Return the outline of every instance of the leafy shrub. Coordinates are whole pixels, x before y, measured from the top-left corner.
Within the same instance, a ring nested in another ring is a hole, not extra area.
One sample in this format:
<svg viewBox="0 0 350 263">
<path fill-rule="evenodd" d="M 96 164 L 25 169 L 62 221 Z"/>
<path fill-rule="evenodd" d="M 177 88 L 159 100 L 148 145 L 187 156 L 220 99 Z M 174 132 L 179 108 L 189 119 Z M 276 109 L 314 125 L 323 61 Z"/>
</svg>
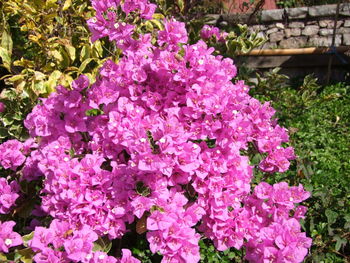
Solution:
<svg viewBox="0 0 350 263">
<path fill-rule="evenodd" d="M 291 143 L 294 147 L 298 157 L 289 171 L 275 178 L 282 180 L 287 180 L 291 183 L 303 183 L 308 190 L 312 192 L 312 197 L 307 201 L 309 209 L 309 216 L 304 223 L 304 228 L 314 240 L 310 256 L 306 261 L 321 262 L 342 262 L 349 259 L 350 243 L 349 245 L 350 225 L 349 193 L 350 179 L 348 172 L 350 165 L 348 158 L 350 151 L 350 136 L 349 129 L 350 111 L 348 106 L 350 102 L 349 86 L 341 83 L 324 87 L 318 85 L 312 76 L 307 76 L 302 84 L 297 88 L 290 87 L 286 81 L 286 77 L 274 71 L 260 78 L 257 86 L 252 90 L 254 95 L 263 100 L 272 101 L 273 105 L 277 110 L 279 121 L 289 128 L 291 136 Z M 276 85 L 268 85 L 272 83 Z"/>
<path fill-rule="evenodd" d="M 94 41 L 107 36 L 117 50 L 118 61 L 106 60 L 93 83 L 84 75 L 79 76 L 68 89 L 62 86 L 38 103 L 26 118 L 25 125 L 31 137 L 24 142 L 9 140 L 0 145 L 0 161 L 7 176 L 1 180 L 0 212 L 3 230 L 0 237 L 1 260 L 28 261 L 33 257 L 36 262 L 139 262 L 130 252 L 141 259 L 177 262 L 197 262 L 201 259 L 210 261 L 216 258 L 231 260 L 244 258 L 251 261 L 282 260 L 289 258 L 291 262 L 302 262 L 312 242 L 301 230 L 300 220 L 305 217 L 306 207 L 299 204 L 310 196 L 302 185 L 289 187 L 285 182 L 270 184 L 262 181 L 251 186 L 254 165 L 264 172 L 264 176 L 286 171 L 294 157 L 293 149 L 287 145 L 288 133 L 273 119 L 274 109 L 267 103 L 262 104 L 248 94 L 249 88 L 241 81 L 231 82 L 237 71 L 231 59 L 213 54 L 214 49 L 202 41 L 188 45 L 188 35 L 184 23 L 154 13 L 156 6 L 146 1 L 111 1 L 92 1 L 97 14 L 87 21 Z M 214 256 L 210 254 L 214 248 L 223 252 Z M 206 40 L 214 42 L 216 29 L 212 28 L 214 34 Z M 253 159 L 257 154 L 261 157 L 257 163 Z M 227 249 L 245 249 L 245 253 Z M 227 42 L 229 36 L 223 36 L 223 43 Z"/>
<path fill-rule="evenodd" d="M 93 81 L 98 69 L 106 58 L 116 59 L 118 54 L 112 51 L 113 47 L 102 40 L 91 43 L 89 31 L 85 21 L 93 15 L 93 11 L 88 0 L 68 1 L 61 1 L 27 0 L 23 1 L 11 0 L 1 4 L 0 31 L 1 40 L 0 53 L 3 67 L 8 71 L 2 73 L 6 86 L 2 88 L 1 101 L 7 106 L 1 117 L 1 128 L 0 139 L 13 138 L 23 139 L 28 136 L 22 124 L 25 117 L 36 103 L 39 97 L 45 97 L 52 92 L 57 85 L 70 86 L 72 81 L 80 74 L 84 73 Z"/>
</svg>

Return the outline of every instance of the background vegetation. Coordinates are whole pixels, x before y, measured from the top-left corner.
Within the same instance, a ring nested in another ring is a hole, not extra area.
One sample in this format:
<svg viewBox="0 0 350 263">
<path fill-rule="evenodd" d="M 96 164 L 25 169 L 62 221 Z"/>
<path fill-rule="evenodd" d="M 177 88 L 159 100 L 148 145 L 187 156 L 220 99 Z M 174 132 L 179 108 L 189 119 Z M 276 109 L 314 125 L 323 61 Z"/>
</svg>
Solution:
<svg viewBox="0 0 350 263">
<path fill-rule="evenodd" d="M 260 79 L 251 91 L 254 97 L 264 101 L 272 101 L 272 104 L 277 111 L 276 115 L 280 124 L 288 128 L 292 145 L 298 157 L 294 162 L 289 171 L 270 178 L 271 182 L 278 180 L 285 180 L 293 184 L 301 183 L 312 193 L 312 197 L 306 201 L 309 210 L 303 225 L 304 229 L 313 240 L 313 245 L 310 256 L 305 261 L 310 262 L 348 262 L 350 258 L 350 176 L 349 172 L 350 166 L 349 156 L 350 152 L 350 107 L 350 86 L 343 83 L 339 83 L 323 87 L 317 84 L 316 79 L 311 76 L 306 76 L 302 83 L 295 82 L 291 84 L 285 76 L 279 75 L 277 69 L 265 75 L 265 79 Z"/>
<path fill-rule="evenodd" d="M 319 5 L 330 4 L 334 4 L 338 3 L 338 0 L 284 0 L 280 1 L 276 1 L 276 3 L 279 7 L 284 8 L 289 8 L 307 6 Z M 341 1 L 339 2 L 344 2 L 342 1 Z"/>
<path fill-rule="evenodd" d="M 264 75 L 256 74 L 257 82 L 250 83 L 252 96 L 264 101 L 271 101 L 277 112 L 280 124 L 290 129 L 291 145 L 295 147 L 298 158 L 287 173 L 267 176 L 270 183 L 286 180 L 295 185 L 301 183 L 313 194 L 307 202 L 309 211 L 303 225 L 307 235 L 313 238 L 313 246 L 307 262 L 345 262 L 350 260 L 350 167 L 349 155 L 350 151 L 350 86 L 340 83 L 324 87 L 317 84 L 317 80 L 310 76 L 301 81 L 292 81 L 274 70 Z M 0 4 L 0 55 L 2 63 L 1 74 L 1 90 L 0 101 L 5 104 L 5 109 L 0 115 L 0 140 L 12 138 L 24 139 L 27 135 L 22 122 L 40 97 L 44 97 L 54 90 L 56 85 L 62 85 L 68 88 L 72 80 L 81 74 L 85 74 L 93 81 L 96 73 L 106 58 L 118 60 L 118 50 L 112 45 L 107 44 L 102 40 L 91 44 L 85 21 L 93 15 L 88 0 L 11 0 Z M 214 2 L 209 1 L 157 0 L 160 7 L 159 12 L 166 16 L 176 15 L 181 20 L 187 23 L 192 42 L 199 40 L 199 31 L 205 23 L 210 21 L 203 15 L 218 10 L 218 5 Z M 248 33 L 244 25 L 225 29 L 231 32 L 226 43 L 219 44 L 214 41 L 208 43 L 214 46 L 225 56 L 233 57 L 239 52 L 247 52 L 265 41 Z M 231 250 L 218 253 L 207 239 L 200 242 L 203 262 L 241 262 L 244 255 L 241 251 Z M 156 262 L 160 257 L 152 254 L 147 250 L 148 244 L 142 243 L 139 239 L 122 240 L 131 246 L 133 253 L 145 262 Z M 291 7 L 311 4 L 312 0 L 291 0 L 283 2 Z M 248 72 L 241 68 L 239 78 L 249 80 Z M 257 181 L 265 175 L 256 170 Z M 329 0 L 322 2 L 332 3 L 336 1 Z"/>
</svg>

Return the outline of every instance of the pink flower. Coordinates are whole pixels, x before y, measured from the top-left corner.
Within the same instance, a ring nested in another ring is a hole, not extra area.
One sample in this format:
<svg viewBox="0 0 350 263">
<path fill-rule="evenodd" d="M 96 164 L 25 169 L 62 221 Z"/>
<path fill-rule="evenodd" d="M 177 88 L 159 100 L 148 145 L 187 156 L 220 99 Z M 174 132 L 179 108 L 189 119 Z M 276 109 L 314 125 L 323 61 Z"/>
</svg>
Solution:
<svg viewBox="0 0 350 263">
<path fill-rule="evenodd" d="M 173 19 L 169 20 L 165 20 L 164 23 L 164 30 L 158 32 L 158 43 L 160 46 L 167 45 L 168 50 L 177 50 L 179 49 L 178 44 L 181 43 L 187 43 L 188 39 L 187 33 L 184 22 L 179 22 Z"/>
<path fill-rule="evenodd" d="M 5 111 L 6 107 L 4 103 L 0 102 L 0 113 L 3 113 Z"/>
<path fill-rule="evenodd" d="M 16 140 L 10 140 L 0 145 L 0 162 L 2 166 L 6 169 L 10 169 L 15 171 L 16 169 L 24 163 L 26 158 L 23 153 L 22 151 L 24 150 L 23 145 L 22 143 Z"/>
<path fill-rule="evenodd" d="M 13 221 L 0 222 L 0 226 L 1 230 L 0 235 L 0 251 L 6 253 L 8 253 L 10 248 L 13 247 L 17 246 L 22 244 L 22 240 L 21 236 L 17 233 L 13 232 L 13 228 L 16 223 Z"/>
<path fill-rule="evenodd" d="M 10 212 L 12 207 L 14 206 L 16 201 L 19 196 L 18 191 L 19 193 L 19 185 L 16 181 L 12 181 L 10 184 L 5 178 L 0 178 L 0 213 L 2 214 L 6 214 Z"/>
</svg>

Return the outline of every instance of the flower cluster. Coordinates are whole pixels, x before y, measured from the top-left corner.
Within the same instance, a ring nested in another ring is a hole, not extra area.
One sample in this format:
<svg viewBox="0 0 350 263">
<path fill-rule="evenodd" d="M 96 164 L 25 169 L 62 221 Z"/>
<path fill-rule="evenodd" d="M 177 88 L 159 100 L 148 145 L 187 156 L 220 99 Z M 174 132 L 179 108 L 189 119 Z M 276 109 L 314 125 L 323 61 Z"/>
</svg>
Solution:
<svg viewBox="0 0 350 263">
<path fill-rule="evenodd" d="M 27 244 L 36 252 L 35 262 L 137 262 L 128 250 L 123 250 L 123 257 L 117 260 L 103 252 L 92 250 L 97 238 L 121 239 L 136 224 L 137 233 L 145 233 L 152 252 L 163 254 L 163 262 L 198 262 L 200 258 L 198 242 L 202 234 L 211 239 L 219 250 L 247 247 L 247 260 L 255 262 L 276 261 L 301 262 L 312 242 L 300 230 L 299 220 L 306 211 L 305 207 L 296 205 L 310 196 L 301 186 L 291 187 L 284 183 L 272 185 L 262 182 L 252 190 L 253 167 L 249 162 L 248 152 L 252 150 L 264 156 L 259 166 L 266 173 L 285 172 L 294 156 L 292 148 L 281 146 L 289 140 L 286 130 L 278 125 L 273 117 L 275 112 L 269 103 L 262 104 L 248 94 L 249 88 L 241 81 L 232 82 L 237 70 L 231 59 L 213 55 L 214 49 L 207 46 L 202 40 L 193 45 L 187 44 L 188 36 L 184 24 L 173 19 L 163 20 L 164 28 L 155 34 L 135 34 L 135 25 L 124 22 L 130 18 L 151 19 L 155 6 L 147 1 L 92 1 L 97 16 L 88 21 L 94 40 L 107 36 L 123 51 L 118 63 L 109 60 L 103 66 L 95 83 L 90 84 L 86 76 L 81 76 L 73 82 L 71 91 L 59 86 L 49 97 L 42 100 L 27 117 L 25 125 L 34 140 L 26 141 L 27 147 L 16 141 L 9 141 L 0 147 L 14 149 L 0 161 L 4 167 L 16 170 L 23 165 L 21 178 L 27 180 L 44 180 L 41 195 L 41 209 L 54 219 L 49 228 L 36 226 L 33 239 Z M 207 28 L 204 37 L 218 36 L 215 28 Z"/>
<path fill-rule="evenodd" d="M 6 214 L 10 212 L 16 201 L 19 196 L 18 191 L 19 193 L 19 186 L 17 182 L 13 180 L 10 184 L 5 178 L 0 178 L 0 214 Z"/>
<path fill-rule="evenodd" d="M 92 40 L 94 41 L 102 37 L 108 36 L 109 39 L 116 42 L 119 48 L 126 46 L 135 42 L 135 40 L 131 37 L 134 32 L 135 26 L 124 21 L 134 21 L 133 18 L 138 17 L 145 19 L 152 19 L 156 6 L 155 4 L 151 4 L 148 0 L 140 0 L 136 1 L 132 0 L 127 0 L 123 1 L 117 0 L 108 0 L 106 1 L 92 1 L 92 5 L 96 11 L 96 16 L 86 22 L 87 23 L 92 34 Z M 118 8 L 121 8 L 123 12 L 122 15 L 118 15 Z"/>
<path fill-rule="evenodd" d="M 214 38 L 219 42 L 225 42 L 226 38 L 229 35 L 225 32 L 220 32 L 220 29 L 216 27 L 207 25 L 204 25 L 200 32 L 200 35 L 202 39 L 207 40 Z"/>
<path fill-rule="evenodd" d="M 0 222 L 0 227 L 1 228 L 0 235 L 0 252 L 8 253 L 9 252 L 9 248 L 17 246 L 22 244 L 22 240 L 21 236 L 17 233 L 12 230 L 16 223 L 13 221 Z"/>
<path fill-rule="evenodd" d="M 263 182 L 255 187 L 253 195 L 246 200 L 245 210 L 245 216 L 249 216 L 249 221 L 254 223 L 245 229 L 247 232 L 246 237 L 248 241 L 246 245 L 247 251 L 246 258 L 253 262 L 262 262 L 266 261 L 279 262 L 283 261 L 290 262 L 302 262 L 308 251 L 308 249 L 311 245 L 311 239 L 306 237 L 305 233 L 301 233 L 301 228 L 299 220 L 304 217 L 307 208 L 301 205 L 295 208 L 295 204 L 297 204 L 308 198 L 310 194 L 304 190 L 302 186 L 294 187 L 290 187 L 284 182 L 278 183 L 272 186 Z M 292 213 L 293 217 L 289 217 Z"/>
<path fill-rule="evenodd" d="M 22 143 L 16 140 L 10 140 L 0 145 L 0 162 L 2 166 L 6 169 L 10 169 L 14 171 L 25 162 L 26 157 L 23 153 L 23 147 L 24 147 Z"/>
<path fill-rule="evenodd" d="M 93 250 L 94 244 L 92 243 L 98 239 L 98 235 L 87 226 L 86 225 L 79 229 L 72 229 L 69 223 L 55 219 L 51 223 L 49 228 L 39 227 L 35 227 L 34 236 L 28 243 L 29 247 L 33 249 L 34 252 L 37 252 L 34 258 L 35 262 L 40 263 L 53 262 L 72 262 L 95 263 L 105 263 L 128 262 L 124 260 L 118 261 L 113 257 L 109 256 L 104 252 Z M 61 248 L 65 248 L 63 252 Z"/>
</svg>

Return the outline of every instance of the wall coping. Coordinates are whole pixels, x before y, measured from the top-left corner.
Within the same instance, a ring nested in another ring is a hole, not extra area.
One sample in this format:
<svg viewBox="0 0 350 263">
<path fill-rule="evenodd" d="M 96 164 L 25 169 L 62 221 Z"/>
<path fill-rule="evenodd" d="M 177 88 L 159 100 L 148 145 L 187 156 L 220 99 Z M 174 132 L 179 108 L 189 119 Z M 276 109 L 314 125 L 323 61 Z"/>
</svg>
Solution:
<svg viewBox="0 0 350 263">
<path fill-rule="evenodd" d="M 336 4 L 332 4 L 330 5 L 322 5 L 307 7 L 290 8 L 269 10 L 263 10 L 259 12 L 253 17 L 252 17 L 250 22 L 254 24 L 264 23 L 269 22 L 273 22 L 289 20 L 294 20 L 311 18 L 326 17 L 330 17 L 336 15 Z M 213 18 L 217 18 L 221 16 L 224 21 L 231 22 L 242 23 L 246 23 L 251 15 L 251 13 L 247 13 L 245 14 L 230 14 L 216 15 L 212 15 Z M 350 17 L 350 3 L 341 3 L 340 6 L 339 15 L 341 16 Z"/>
</svg>

